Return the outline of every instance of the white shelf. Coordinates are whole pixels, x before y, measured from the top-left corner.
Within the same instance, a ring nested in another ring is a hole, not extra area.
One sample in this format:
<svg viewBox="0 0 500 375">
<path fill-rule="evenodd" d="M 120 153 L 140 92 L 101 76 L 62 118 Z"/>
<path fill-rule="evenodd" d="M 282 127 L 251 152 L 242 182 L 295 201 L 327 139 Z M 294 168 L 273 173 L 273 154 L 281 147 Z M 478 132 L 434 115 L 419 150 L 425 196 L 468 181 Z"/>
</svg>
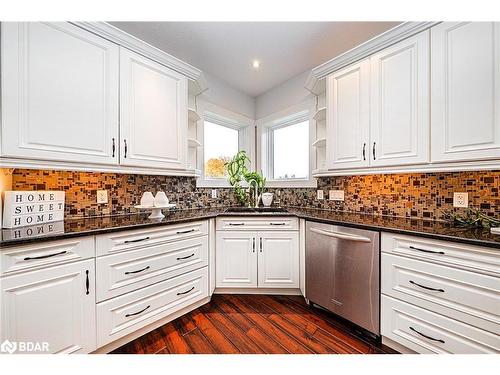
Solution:
<svg viewBox="0 0 500 375">
<path fill-rule="evenodd" d="M 316 121 L 321 121 L 326 119 L 326 107 L 321 107 L 323 108 L 319 108 L 314 115 L 313 118 Z"/>
<path fill-rule="evenodd" d="M 201 147 L 202 144 L 196 139 L 192 138 L 188 138 L 188 146 L 191 147 Z"/>
<path fill-rule="evenodd" d="M 200 120 L 201 118 L 197 112 L 193 109 L 192 108 L 188 108 L 188 117 L 189 121 L 196 122 Z"/>
<path fill-rule="evenodd" d="M 320 138 L 318 139 L 312 143 L 312 146 L 317 148 L 321 147 L 325 147 L 326 145 L 326 138 Z"/>
</svg>

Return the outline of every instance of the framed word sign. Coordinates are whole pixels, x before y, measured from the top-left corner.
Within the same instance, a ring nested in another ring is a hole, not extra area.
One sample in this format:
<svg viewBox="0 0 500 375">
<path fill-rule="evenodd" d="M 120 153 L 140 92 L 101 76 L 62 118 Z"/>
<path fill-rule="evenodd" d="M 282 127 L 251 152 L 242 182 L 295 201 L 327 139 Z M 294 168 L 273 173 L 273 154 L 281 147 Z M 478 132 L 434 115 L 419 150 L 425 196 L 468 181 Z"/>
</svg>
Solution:
<svg viewBox="0 0 500 375">
<path fill-rule="evenodd" d="M 4 194 L 4 205 L 3 228 L 14 228 L 40 224 L 57 221 L 62 221 L 64 218 L 64 211 L 65 191 L 6 191 Z"/>
</svg>

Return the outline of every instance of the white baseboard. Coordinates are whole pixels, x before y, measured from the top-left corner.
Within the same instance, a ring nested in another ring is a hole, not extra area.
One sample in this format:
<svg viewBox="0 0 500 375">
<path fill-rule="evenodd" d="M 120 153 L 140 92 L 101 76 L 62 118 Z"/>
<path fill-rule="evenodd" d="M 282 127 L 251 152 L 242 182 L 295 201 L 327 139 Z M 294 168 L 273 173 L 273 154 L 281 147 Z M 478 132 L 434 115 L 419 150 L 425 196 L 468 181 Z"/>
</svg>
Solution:
<svg viewBox="0 0 500 375">
<path fill-rule="evenodd" d="M 282 288 L 284 289 L 278 288 L 216 288 L 213 294 L 248 294 L 271 295 L 302 295 L 300 289 L 292 288 Z"/>
<path fill-rule="evenodd" d="M 383 344 L 403 354 L 417 354 L 417 353 L 410 349 L 390 339 L 383 336 L 382 337 L 382 344 Z"/>
</svg>

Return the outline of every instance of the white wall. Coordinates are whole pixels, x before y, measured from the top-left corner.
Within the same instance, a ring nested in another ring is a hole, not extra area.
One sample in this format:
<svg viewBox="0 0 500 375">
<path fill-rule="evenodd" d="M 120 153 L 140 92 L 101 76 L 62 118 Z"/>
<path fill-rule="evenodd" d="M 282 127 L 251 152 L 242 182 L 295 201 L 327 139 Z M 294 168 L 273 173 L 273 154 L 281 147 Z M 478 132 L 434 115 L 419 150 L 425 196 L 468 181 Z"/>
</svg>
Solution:
<svg viewBox="0 0 500 375">
<path fill-rule="evenodd" d="M 258 120 L 285 109 L 303 102 L 307 99 L 313 98 L 313 95 L 307 91 L 304 87 L 307 78 L 310 73 L 310 69 L 290 79 L 261 95 L 255 99 L 255 118 Z"/>
<path fill-rule="evenodd" d="M 252 119 L 255 119 L 255 99 L 252 97 L 235 89 L 216 77 L 204 72 L 204 75 L 208 84 L 209 89 L 200 96 L 201 99 L 210 103 Z"/>
</svg>

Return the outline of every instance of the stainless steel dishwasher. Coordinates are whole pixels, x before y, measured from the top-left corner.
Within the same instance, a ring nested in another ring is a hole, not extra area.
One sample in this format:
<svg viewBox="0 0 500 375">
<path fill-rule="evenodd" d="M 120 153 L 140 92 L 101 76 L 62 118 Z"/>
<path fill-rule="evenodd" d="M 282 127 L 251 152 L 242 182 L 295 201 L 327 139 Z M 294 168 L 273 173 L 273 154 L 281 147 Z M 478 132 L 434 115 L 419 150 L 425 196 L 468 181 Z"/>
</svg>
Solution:
<svg viewBox="0 0 500 375">
<path fill-rule="evenodd" d="M 379 276 L 379 232 L 306 221 L 306 256 L 305 260 L 306 272 L 306 298 L 310 301 L 339 315 L 376 335 L 380 335 L 379 310 L 380 289 Z"/>
</svg>

